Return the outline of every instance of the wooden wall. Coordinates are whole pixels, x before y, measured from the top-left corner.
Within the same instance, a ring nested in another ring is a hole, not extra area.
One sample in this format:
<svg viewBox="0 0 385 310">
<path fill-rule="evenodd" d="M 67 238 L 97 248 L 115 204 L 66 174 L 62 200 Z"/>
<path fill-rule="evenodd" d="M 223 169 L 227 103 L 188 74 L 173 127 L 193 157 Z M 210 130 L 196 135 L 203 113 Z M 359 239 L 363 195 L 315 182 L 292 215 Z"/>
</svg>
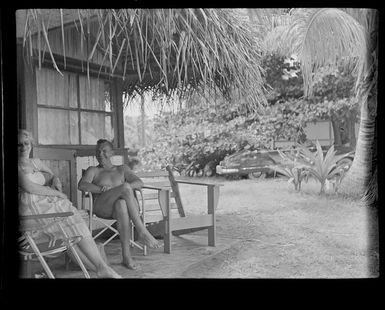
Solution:
<svg viewBox="0 0 385 310">
<path fill-rule="evenodd" d="M 76 172 L 75 151 L 67 149 L 55 149 L 35 146 L 32 151 L 31 157 L 35 157 L 41 159 L 53 172 L 60 179 L 63 186 L 63 191 L 73 203 L 77 206 L 76 202 L 77 192 L 77 185 L 73 182 L 76 176 Z"/>
<path fill-rule="evenodd" d="M 69 161 L 63 160 L 42 160 L 42 162 L 50 168 L 56 176 L 58 176 L 60 180 L 62 183 L 63 188 L 63 192 L 69 197 L 71 196 L 70 181 L 71 174 L 70 171 L 70 165 Z"/>
<path fill-rule="evenodd" d="M 92 40 L 86 40 L 86 38 L 81 36 L 81 32 L 73 25 L 70 26 L 66 25 L 64 32 L 64 43 L 65 49 L 63 49 L 63 41 L 61 28 L 49 30 L 48 35 L 48 41 L 49 41 L 52 53 L 63 56 L 65 51 L 65 56 L 79 60 L 86 61 L 93 48 L 93 44 Z M 89 62 L 103 66 L 110 67 L 109 61 L 103 61 L 104 55 L 101 50 L 97 48 Z M 40 42 L 41 50 L 45 50 L 45 59 L 49 59 L 50 57 L 46 42 L 42 37 Z M 96 33 L 97 26 L 94 22 L 90 24 L 90 33 Z M 38 48 L 39 44 L 38 37 L 35 36 L 32 43 L 34 48 Z"/>
</svg>

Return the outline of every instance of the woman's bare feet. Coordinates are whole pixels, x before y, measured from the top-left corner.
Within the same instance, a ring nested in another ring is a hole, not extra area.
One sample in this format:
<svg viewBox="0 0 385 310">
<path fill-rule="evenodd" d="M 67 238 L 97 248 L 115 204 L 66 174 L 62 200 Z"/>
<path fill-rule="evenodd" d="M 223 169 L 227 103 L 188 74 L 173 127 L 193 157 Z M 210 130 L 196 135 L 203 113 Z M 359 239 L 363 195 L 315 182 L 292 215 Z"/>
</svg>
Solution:
<svg viewBox="0 0 385 310">
<path fill-rule="evenodd" d="M 147 246 L 154 249 L 158 248 L 162 246 L 162 244 L 158 241 L 147 231 L 143 233 L 140 233 L 139 236 L 139 240 Z"/>
<path fill-rule="evenodd" d="M 135 262 L 131 257 L 126 257 L 128 258 L 123 258 L 123 265 L 125 265 L 128 269 L 135 270 L 139 269 L 139 265 L 136 263 Z"/>
<path fill-rule="evenodd" d="M 123 278 L 118 274 L 110 267 L 106 265 L 107 266 L 102 267 L 97 273 L 97 277 L 100 278 Z"/>
</svg>

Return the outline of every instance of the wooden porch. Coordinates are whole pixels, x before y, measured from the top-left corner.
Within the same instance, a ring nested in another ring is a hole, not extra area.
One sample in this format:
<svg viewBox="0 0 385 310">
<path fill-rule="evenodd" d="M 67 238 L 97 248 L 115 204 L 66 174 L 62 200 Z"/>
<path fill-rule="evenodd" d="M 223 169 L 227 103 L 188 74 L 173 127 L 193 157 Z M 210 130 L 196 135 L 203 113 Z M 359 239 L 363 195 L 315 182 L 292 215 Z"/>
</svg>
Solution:
<svg viewBox="0 0 385 310">
<path fill-rule="evenodd" d="M 172 254 L 165 254 L 162 247 L 154 250 L 150 249 L 146 257 L 136 248 L 132 248 L 132 255 L 134 259 L 140 267 L 138 270 L 129 270 L 121 264 L 121 246 L 118 237 L 105 246 L 105 250 L 110 266 L 119 274 L 124 278 L 185 278 L 186 271 L 204 264 L 239 241 L 239 239 L 233 239 L 221 237 L 217 238 L 215 247 L 207 246 L 207 232 L 202 231 L 180 236 L 173 236 L 172 241 Z M 68 270 L 66 270 L 64 256 L 48 261 L 56 278 L 84 278 L 80 268 L 73 263 L 70 263 Z M 33 273 L 42 274 L 42 269 L 38 262 L 34 262 L 31 266 Z M 95 272 L 90 272 L 91 278 L 96 278 Z M 204 274 L 197 274 L 196 278 L 206 277 Z M 191 278 L 191 273 L 189 273 L 189 278 Z"/>
</svg>

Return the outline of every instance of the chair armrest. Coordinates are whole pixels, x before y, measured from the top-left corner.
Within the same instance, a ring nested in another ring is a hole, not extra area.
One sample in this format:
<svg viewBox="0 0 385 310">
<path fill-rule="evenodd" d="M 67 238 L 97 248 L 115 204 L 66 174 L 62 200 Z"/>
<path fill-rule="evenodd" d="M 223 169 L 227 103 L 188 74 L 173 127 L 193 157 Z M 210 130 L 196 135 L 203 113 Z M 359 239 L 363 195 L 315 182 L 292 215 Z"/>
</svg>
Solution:
<svg viewBox="0 0 385 310">
<path fill-rule="evenodd" d="M 177 178 L 175 181 L 178 183 L 184 184 L 197 185 L 205 186 L 209 187 L 211 186 L 215 186 L 219 187 L 225 185 L 223 184 L 213 183 L 207 182 L 193 181 L 185 179 Z"/>
<path fill-rule="evenodd" d="M 183 184 L 194 185 L 205 186 L 207 189 L 207 208 L 208 214 L 214 214 L 218 204 L 219 198 L 220 187 L 224 185 L 225 184 L 220 184 L 207 182 L 193 181 L 179 178 L 174 181 L 179 184 Z"/>
<path fill-rule="evenodd" d="M 151 189 L 159 191 L 166 190 L 164 191 L 169 191 L 169 189 L 164 187 L 149 185 L 144 184 L 142 187 L 142 189 Z"/>
<path fill-rule="evenodd" d="M 62 212 L 58 213 L 54 213 L 42 214 L 34 215 L 20 216 L 19 219 L 22 220 L 29 220 L 36 219 L 51 218 L 68 217 L 73 215 L 75 213 L 71 212 Z"/>
<path fill-rule="evenodd" d="M 71 212 L 61 212 L 59 213 L 54 213 L 42 214 L 34 215 L 20 216 L 20 222 L 24 222 L 21 224 L 19 228 L 21 232 L 39 231 L 43 231 L 47 229 L 49 227 L 64 220 L 75 213 Z M 48 223 L 41 223 L 36 220 L 41 219 L 45 219 L 54 219 Z"/>
</svg>

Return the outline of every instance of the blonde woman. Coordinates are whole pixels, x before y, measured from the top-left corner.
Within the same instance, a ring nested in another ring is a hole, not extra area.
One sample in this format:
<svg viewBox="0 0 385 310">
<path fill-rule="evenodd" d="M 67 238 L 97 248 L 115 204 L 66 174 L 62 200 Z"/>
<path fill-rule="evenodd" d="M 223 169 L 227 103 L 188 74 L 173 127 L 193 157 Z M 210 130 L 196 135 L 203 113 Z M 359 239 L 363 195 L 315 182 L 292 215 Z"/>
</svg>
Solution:
<svg viewBox="0 0 385 310">
<path fill-rule="evenodd" d="M 18 137 L 18 167 L 19 189 L 19 215 L 30 215 L 61 212 L 72 212 L 75 214 L 63 222 L 64 229 L 69 237 L 82 236 L 81 241 L 77 244 L 77 248 L 79 255 L 86 266 L 96 272 L 98 277 L 103 278 L 121 278 L 103 259 L 96 245 L 86 224 L 80 215 L 77 210 L 67 198 L 65 194 L 61 192 L 61 184 L 59 179 L 53 175 L 52 171 L 37 158 L 29 158 L 33 143 L 33 138 L 31 133 L 25 130 L 19 130 Z M 62 233 L 58 226 L 53 225 L 47 229 L 47 232 L 57 238 L 63 237 Z M 48 178 L 50 186 L 46 183 Z"/>
</svg>

